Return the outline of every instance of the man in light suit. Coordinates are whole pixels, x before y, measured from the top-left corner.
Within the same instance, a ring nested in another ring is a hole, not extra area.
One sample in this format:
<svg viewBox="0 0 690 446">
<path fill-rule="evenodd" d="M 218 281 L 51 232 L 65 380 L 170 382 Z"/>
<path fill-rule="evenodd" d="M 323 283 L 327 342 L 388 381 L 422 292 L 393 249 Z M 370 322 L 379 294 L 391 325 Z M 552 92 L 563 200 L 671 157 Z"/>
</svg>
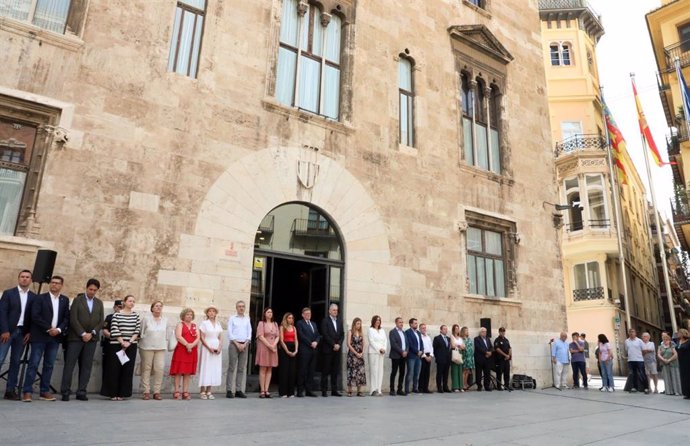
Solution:
<svg viewBox="0 0 690 446">
<path fill-rule="evenodd" d="M 403 389 L 403 383 L 405 379 L 405 369 L 408 353 L 407 343 L 405 334 L 402 329 L 403 325 L 403 321 L 401 317 L 397 317 L 395 320 L 396 327 L 389 332 L 389 343 L 391 347 L 389 357 L 392 361 L 392 365 L 390 379 L 390 396 L 396 396 L 395 383 L 395 375 L 399 373 L 398 378 L 397 395 L 402 396 L 408 395 Z"/>
<path fill-rule="evenodd" d="M 451 392 L 448 386 L 448 378 L 451 361 L 451 345 L 450 340 L 447 334 L 448 330 L 447 325 L 442 325 L 440 328 L 440 334 L 434 338 L 433 343 L 434 355 L 436 359 L 436 384 L 438 392 Z"/>
<path fill-rule="evenodd" d="M 56 399 L 50 391 L 50 383 L 54 364 L 63 336 L 67 331 L 69 324 L 69 299 L 60 293 L 64 282 L 63 278 L 59 276 L 52 276 L 49 286 L 49 292 L 37 296 L 31 306 L 31 322 L 30 333 L 31 353 L 24 380 L 22 402 L 32 402 L 33 385 L 41 359 L 43 359 L 42 374 L 40 384 L 40 399 L 46 401 L 52 401 Z"/>
<path fill-rule="evenodd" d="M 330 376 L 331 395 L 339 397 L 342 396 L 338 390 L 338 377 L 340 370 L 340 363 L 342 352 L 341 348 L 344 337 L 344 331 L 342 322 L 338 317 L 338 305 L 333 303 L 329 307 L 329 315 L 321 322 L 321 341 L 320 346 L 322 362 L 321 389 L 323 397 L 327 397 L 328 381 Z"/>
<path fill-rule="evenodd" d="M 418 383 L 421 369 L 421 358 L 423 355 L 423 342 L 420 334 L 418 330 L 418 322 L 416 318 L 411 318 L 409 321 L 409 327 L 405 332 L 408 350 L 407 361 L 407 373 L 405 383 L 405 393 L 411 393 L 409 392 L 419 393 Z"/>
<path fill-rule="evenodd" d="M 70 397 L 73 371 L 78 361 L 79 369 L 78 385 L 76 395 L 77 400 L 87 401 L 87 387 L 89 382 L 93 360 L 100 332 L 104 319 L 104 309 L 102 301 L 96 297 L 96 293 L 100 288 L 100 282 L 94 278 L 87 280 L 85 293 L 80 293 L 73 301 L 70 310 L 70 321 L 67 336 L 67 346 L 61 386 L 62 401 L 69 401 Z"/>
<path fill-rule="evenodd" d="M 476 374 L 476 380 L 478 391 L 482 391 L 482 376 L 483 380 L 484 390 L 491 391 L 491 379 L 490 372 L 493 362 L 493 345 L 491 341 L 487 336 L 487 332 L 486 328 L 482 327 L 478 336 L 474 338 L 474 350 Z"/>
<path fill-rule="evenodd" d="M 17 389 L 21 358 L 24 349 L 30 338 L 29 330 L 30 326 L 30 306 L 36 296 L 29 288 L 32 282 L 32 273 L 28 270 L 22 270 L 18 276 L 18 286 L 5 290 L 0 299 L 0 367 L 2 366 L 9 351 L 11 350 L 10 361 L 7 379 L 7 385 L 4 400 L 20 400 Z"/>
<path fill-rule="evenodd" d="M 296 323 L 297 334 L 300 348 L 298 350 L 298 360 L 299 368 L 297 386 L 297 397 L 303 397 L 305 396 L 314 397 L 318 396 L 313 392 L 313 379 L 315 372 L 317 357 L 317 350 L 321 337 L 315 323 L 311 321 L 311 312 L 310 308 L 306 307 L 302 310 L 302 319 Z"/>
</svg>

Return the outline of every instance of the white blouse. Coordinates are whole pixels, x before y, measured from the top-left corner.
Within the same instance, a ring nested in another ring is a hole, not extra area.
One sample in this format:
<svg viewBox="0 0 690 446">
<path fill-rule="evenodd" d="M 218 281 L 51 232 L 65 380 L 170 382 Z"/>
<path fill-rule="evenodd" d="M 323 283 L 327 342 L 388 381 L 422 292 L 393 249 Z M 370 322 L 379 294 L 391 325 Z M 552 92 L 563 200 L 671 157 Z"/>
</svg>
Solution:
<svg viewBox="0 0 690 446">
<path fill-rule="evenodd" d="M 369 353 L 380 354 L 380 349 L 386 350 L 388 341 L 387 333 L 381 328 L 378 330 L 372 327 L 368 327 L 368 342 L 369 346 L 368 351 Z"/>
<path fill-rule="evenodd" d="M 167 350 L 167 318 L 162 316 L 161 316 L 160 320 L 156 320 L 150 313 L 143 318 L 139 344 L 139 348 L 143 350 Z"/>
<path fill-rule="evenodd" d="M 459 348 L 459 347 L 464 345 L 464 341 L 462 337 L 455 338 L 455 337 L 451 335 L 451 337 L 453 340 L 454 347 Z"/>
</svg>

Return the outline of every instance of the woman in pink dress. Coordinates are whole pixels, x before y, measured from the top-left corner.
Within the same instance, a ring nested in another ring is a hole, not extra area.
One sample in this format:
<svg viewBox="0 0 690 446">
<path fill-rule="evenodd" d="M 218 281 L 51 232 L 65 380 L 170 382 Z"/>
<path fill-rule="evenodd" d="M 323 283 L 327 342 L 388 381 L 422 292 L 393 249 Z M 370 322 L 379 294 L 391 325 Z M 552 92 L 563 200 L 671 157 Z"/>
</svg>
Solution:
<svg viewBox="0 0 690 446">
<path fill-rule="evenodd" d="M 170 369 L 170 375 L 174 377 L 174 390 L 173 399 L 180 399 L 180 379 L 182 376 L 182 398 L 186 400 L 192 399 L 189 392 L 190 376 L 196 374 L 198 357 L 199 332 L 195 324 L 192 322 L 195 316 L 194 311 L 190 308 L 186 308 L 181 311 L 180 316 L 181 321 L 177 326 L 175 330 L 175 335 L 178 343 L 173 353 Z"/>
<path fill-rule="evenodd" d="M 260 321 L 257 327 L 257 332 L 256 363 L 259 367 L 260 398 L 272 398 L 269 392 L 269 388 L 272 372 L 272 368 L 278 366 L 278 352 L 277 345 L 279 341 L 279 329 L 277 324 L 273 319 L 273 313 L 271 308 L 266 308 L 263 313 L 262 321 Z"/>
</svg>

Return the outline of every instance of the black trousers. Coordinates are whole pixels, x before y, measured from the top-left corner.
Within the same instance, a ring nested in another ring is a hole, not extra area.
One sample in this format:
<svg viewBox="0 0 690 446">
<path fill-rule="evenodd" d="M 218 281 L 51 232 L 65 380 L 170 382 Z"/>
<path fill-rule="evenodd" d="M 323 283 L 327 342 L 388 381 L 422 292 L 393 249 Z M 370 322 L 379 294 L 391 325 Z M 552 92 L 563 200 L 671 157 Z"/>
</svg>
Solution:
<svg viewBox="0 0 690 446">
<path fill-rule="evenodd" d="M 442 391 L 449 391 L 448 382 L 449 371 L 450 367 L 450 363 L 436 362 L 436 383 L 437 391 L 441 392 Z M 467 385 L 467 383 L 464 384 Z"/>
<path fill-rule="evenodd" d="M 65 362 L 61 384 L 61 393 L 64 395 L 69 395 L 71 391 L 72 377 L 75 366 L 79 365 L 78 383 L 76 395 L 86 395 L 91 373 L 97 342 L 94 340 L 86 343 L 79 341 L 68 341 L 65 356 Z"/>
<path fill-rule="evenodd" d="M 491 388 L 491 377 L 490 373 L 491 367 L 491 361 L 487 359 L 481 362 L 475 361 L 476 378 L 475 381 L 477 383 L 478 389 L 482 389 L 482 379 L 483 381 L 483 385 L 485 389 L 490 390 Z"/>
<path fill-rule="evenodd" d="M 317 351 L 309 346 L 300 347 L 297 359 L 298 363 L 298 373 L 297 384 L 298 392 L 311 391 L 313 390 L 313 381 L 316 369 L 317 355 Z"/>
<path fill-rule="evenodd" d="M 502 388 L 502 386 L 509 389 L 510 383 L 510 361 L 504 360 L 496 360 L 496 374 L 497 388 Z"/>
<path fill-rule="evenodd" d="M 101 394 L 105 396 L 127 398 L 132 396 L 132 383 L 137 351 L 137 345 L 133 344 L 125 350 L 129 361 L 122 365 L 116 354 L 121 350 L 120 345 L 112 344 L 108 350 L 108 358 L 106 366 L 103 387 Z"/>
<path fill-rule="evenodd" d="M 340 351 L 336 352 L 328 351 L 330 352 L 322 352 L 322 361 L 321 388 L 322 392 L 327 391 L 329 379 L 330 376 L 330 383 L 331 391 L 334 392 L 338 390 L 338 377 L 340 370 L 340 361 L 341 355 Z"/>
<path fill-rule="evenodd" d="M 295 394 L 296 375 L 297 363 L 297 358 L 288 355 L 281 346 L 279 349 L 279 396 L 285 396 L 283 395 L 291 396 Z M 285 342 L 290 352 L 294 352 L 295 348 L 295 343 L 291 342 Z"/>
<path fill-rule="evenodd" d="M 418 385 L 419 390 L 422 392 L 428 392 L 429 390 L 430 371 L 431 363 L 426 361 L 426 357 L 422 357 L 421 361 L 421 367 Z"/>
<path fill-rule="evenodd" d="M 405 378 L 405 373 L 407 358 L 401 358 L 397 359 L 391 359 L 392 363 L 391 373 L 390 378 L 390 391 L 395 391 L 395 377 L 399 371 L 397 391 L 402 391 L 404 386 Z"/>
</svg>

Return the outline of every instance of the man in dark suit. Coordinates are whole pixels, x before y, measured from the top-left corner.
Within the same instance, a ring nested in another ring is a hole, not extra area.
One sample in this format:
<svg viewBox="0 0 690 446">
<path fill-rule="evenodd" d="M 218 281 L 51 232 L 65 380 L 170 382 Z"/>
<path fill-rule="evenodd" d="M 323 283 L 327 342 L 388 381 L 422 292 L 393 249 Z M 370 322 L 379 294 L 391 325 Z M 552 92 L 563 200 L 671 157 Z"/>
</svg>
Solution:
<svg viewBox="0 0 690 446">
<path fill-rule="evenodd" d="M 405 393 L 411 393 L 409 392 L 419 393 L 418 383 L 421 369 L 421 358 L 423 354 L 423 343 L 418 328 L 418 322 L 416 318 L 411 318 L 409 321 L 409 327 L 405 332 L 408 350 L 407 361 L 407 371 L 405 383 Z"/>
<path fill-rule="evenodd" d="M 403 383 L 405 379 L 405 369 L 408 353 L 407 343 L 405 334 L 402 329 L 403 325 L 403 321 L 401 317 L 397 317 L 395 320 L 396 327 L 389 332 L 390 353 L 389 354 L 392 364 L 390 379 L 390 396 L 396 396 L 395 383 L 395 376 L 399 371 L 397 391 L 397 395 L 404 396 L 408 394 L 403 389 Z"/>
<path fill-rule="evenodd" d="M 61 386 L 62 401 L 69 401 L 70 397 L 73 371 L 78 361 L 79 369 L 78 385 L 76 395 L 77 400 L 88 401 L 86 394 L 92 367 L 93 360 L 100 332 L 104 319 L 104 309 L 102 301 L 96 297 L 96 293 L 100 288 L 100 282 L 94 278 L 87 280 L 85 293 L 80 293 L 73 301 L 70 310 L 70 321 L 67 336 L 67 348 Z"/>
<path fill-rule="evenodd" d="M 491 341 L 487 336 L 487 328 L 481 327 L 479 336 L 474 338 L 474 350 L 476 374 L 476 380 L 478 391 L 482 391 L 482 378 L 485 391 L 491 391 L 491 379 L 490 372 L 493 361 L 493 346 Z"/>
<path fill-rule="evenodd" d="M 24 380 L 22 402 L 32 402 L 33 385 L 41 359 L 43 359 L 42 374 L 40 384 L 40 399 L 47 401 L 56 401 L 50 390 L 50 383 L 54 364 L 63 336 L 67 331 L 69 324 L 69 299 L 60 293 L 64 282 L 63 278 L 59 276 L 52 276 L 49 286 L 49 292 L 37 296 L 31 306 L 31 322 L 30 333 L 31 353 Z"/>
<path fill-rule="evenodd" d="M 17 389 L 21 358 L 24 349 L 29 340 L 30 316 L 30 306 L 36 296 L 29 288 L 32 282 L 32 273 L 28 270 L 22 270 L 18 276 L 18 286 L 4 291 L 0 300 L 0 366 L 1 368 L 9 351 L 11 350 L 9 368 L 7 378 L 7 385 L 4 399 L 11 400 L 20 400 Z"/>
<path fill-rule="evenodd" d="M 447 334 L 448 330 L 447 325 L 442 325 L 440 328 L 440 334 L 434 338 L 433 345 L 434 355 L 436 359 L 436 384 L 438 392 L 451 392 L 448 386 L 448 378 L 451 361 L 451 345 L 450 340 Z"/>
<path fill-rule="evenodd" d="M 314 397 L 318 396 L 313 392 L 313 381 L 317 358 L 317 350 L 321 337 L 318 329 L 315 323 L 311 321 L 311 312 L 310 308 L 306 307 L 302 310 L 302 319 L 296 323 L 297 334 L 300 348 L 298 350 L 298 366 L 297 397 L 303 397 L 305 396 Z"/>
<path fill-rule="evenodd" d="M 322 336 L 320 345 L 321 349 L 322 367 L 321 384 L 322 396 L 327 397 L 328 381 L 330 375 L 331 396 L 342 396 L 338 390 L 338 377 L 340 370 L 340 360 L 342 353 L 341 347 L 344 336 L 344 332 L 342 322 L 338 317 L 338 305 L 333 303 L 329 307 L 329 315 L 322 321 L 321 328 L 321 334 Z"/>
</svg>

